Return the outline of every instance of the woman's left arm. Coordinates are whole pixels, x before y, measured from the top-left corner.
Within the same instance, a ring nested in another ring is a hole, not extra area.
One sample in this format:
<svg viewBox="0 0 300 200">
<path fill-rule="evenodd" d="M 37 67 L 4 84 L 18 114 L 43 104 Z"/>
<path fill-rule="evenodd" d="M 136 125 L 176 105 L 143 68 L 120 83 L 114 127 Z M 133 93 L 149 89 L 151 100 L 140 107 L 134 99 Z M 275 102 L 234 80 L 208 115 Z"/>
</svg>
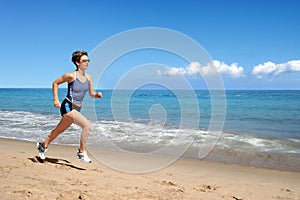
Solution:
<svg viewBox="0 0 300 200">
<path fill-rule="evenodd" d="M 93 87 L 91 74 L 90 76 L 89 74 L 87 75 L 89 82 L 89 95 L 94 98 L 102 98 L 102 96 L 103 96 L 101 92 L 96 93 Z"/>
</svg>

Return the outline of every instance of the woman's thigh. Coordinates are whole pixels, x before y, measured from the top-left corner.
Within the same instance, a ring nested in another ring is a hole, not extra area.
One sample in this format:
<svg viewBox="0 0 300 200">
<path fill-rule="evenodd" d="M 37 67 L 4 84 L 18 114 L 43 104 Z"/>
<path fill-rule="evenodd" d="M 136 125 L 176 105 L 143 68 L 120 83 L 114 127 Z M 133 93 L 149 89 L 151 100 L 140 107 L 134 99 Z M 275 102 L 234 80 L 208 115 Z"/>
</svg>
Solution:
<svg viewBox="0 0 300 200">
<path fill-rule="evenodd" d="M 88 119 L 75 109 L 71 111 L 64 115 L 64 117 L 66 117 L 70 119 L 76 124 L 83 128 L 88 126 L 89 127 L 90 127 L 90 123 Z"/>
</svg>

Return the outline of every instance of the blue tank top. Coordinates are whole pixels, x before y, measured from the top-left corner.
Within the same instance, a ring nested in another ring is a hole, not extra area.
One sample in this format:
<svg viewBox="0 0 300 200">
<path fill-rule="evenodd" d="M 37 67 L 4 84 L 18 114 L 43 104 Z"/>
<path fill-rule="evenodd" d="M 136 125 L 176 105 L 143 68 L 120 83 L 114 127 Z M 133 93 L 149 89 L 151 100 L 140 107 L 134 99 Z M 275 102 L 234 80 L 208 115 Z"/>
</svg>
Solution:
<svg viewBox="0 0 300 200">
<path fill-rule="evenodd" d="M 77 77 L 77 73 L 76 71 L 76 76 L 75 80 L 69 83 L 68 84 L 68 89 L 66 98 L 71 102 L 74 104 L 76 104 L 81 105 L 84 97 L 87 91 L 88 91 L 89 85 L 89 81 L 87 77 L 85 82 L 81 82 Z"/>
</svg>

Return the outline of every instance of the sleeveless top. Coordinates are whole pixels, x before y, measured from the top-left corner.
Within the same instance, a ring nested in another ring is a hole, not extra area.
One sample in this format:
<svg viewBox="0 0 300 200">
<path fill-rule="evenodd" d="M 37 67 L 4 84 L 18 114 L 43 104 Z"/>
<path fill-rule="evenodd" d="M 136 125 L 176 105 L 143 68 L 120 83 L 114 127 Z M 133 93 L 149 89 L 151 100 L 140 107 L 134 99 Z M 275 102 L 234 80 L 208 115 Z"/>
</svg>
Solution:
<svg viewBox="0 0 300 200">
<path fill-rule="evenodd" d="M 85 82 L 81 82 L 77 77 L 77 73 L 76 71 L 76 76 L 75 80 L 69 83 L 68 82 L 68 87 L 66 99 L 73 103 L 73 104 L 77 104 L 81 105 L 84 97 L 87 91 L 88 91 L 89 85 L 89 81 L 87 77 Z"/>
</svg>

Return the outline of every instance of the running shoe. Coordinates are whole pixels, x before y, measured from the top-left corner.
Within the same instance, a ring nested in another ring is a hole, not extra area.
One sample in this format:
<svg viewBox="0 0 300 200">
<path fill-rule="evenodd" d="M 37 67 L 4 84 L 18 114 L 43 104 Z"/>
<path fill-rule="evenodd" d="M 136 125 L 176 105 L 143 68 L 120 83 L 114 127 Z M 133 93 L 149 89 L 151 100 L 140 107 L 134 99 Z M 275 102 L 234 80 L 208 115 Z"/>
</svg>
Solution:
<svg viewBox="0 0 300 200">
<path fill-rule="evenodd" d="M 87 163 L 91 163 L 92 161 L 88 156 L 86 152 L 87 151 L 80 152 L 79 148 L 76 156 L 76 157 L 82 161 L 83 162 Z"/>
<path fill-rule="evenodd" d="M 47 151 L 47 148 L 44 148 L 41 142 L 40 144 L 38 141 L 37 146 L 37 148 L 39 152 L 39 155 L 40 159 L 45 160 L 45 155 Z"/>
</svg>

